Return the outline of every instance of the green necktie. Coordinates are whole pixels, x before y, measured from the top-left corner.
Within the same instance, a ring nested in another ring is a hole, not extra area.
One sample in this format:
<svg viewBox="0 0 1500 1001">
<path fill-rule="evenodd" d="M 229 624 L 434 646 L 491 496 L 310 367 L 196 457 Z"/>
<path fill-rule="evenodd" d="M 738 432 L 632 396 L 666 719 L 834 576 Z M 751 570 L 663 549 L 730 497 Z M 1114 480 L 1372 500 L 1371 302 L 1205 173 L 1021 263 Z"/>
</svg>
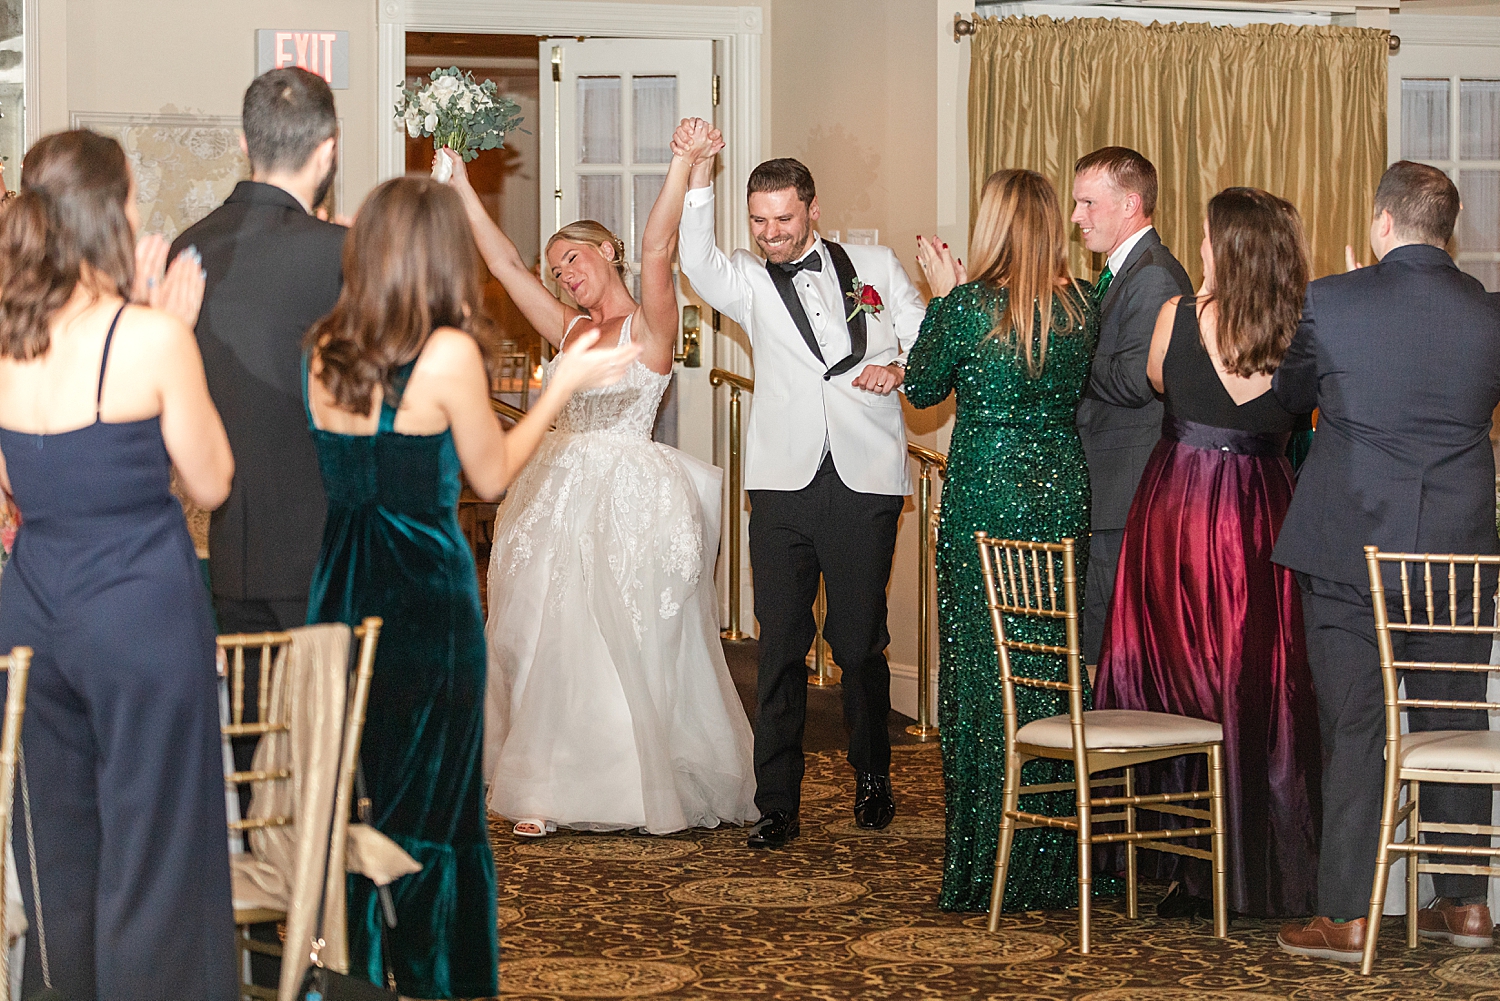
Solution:
<svg viewBox="0 0 1500 1001">
<path fill-rule="evenodd" d="M 1102 303 L 1113 278 L 1113 273 L 1107 263 L 1097 282 L 1094 289 L 1094 305 L 1098 308 Z"/>
</svg>

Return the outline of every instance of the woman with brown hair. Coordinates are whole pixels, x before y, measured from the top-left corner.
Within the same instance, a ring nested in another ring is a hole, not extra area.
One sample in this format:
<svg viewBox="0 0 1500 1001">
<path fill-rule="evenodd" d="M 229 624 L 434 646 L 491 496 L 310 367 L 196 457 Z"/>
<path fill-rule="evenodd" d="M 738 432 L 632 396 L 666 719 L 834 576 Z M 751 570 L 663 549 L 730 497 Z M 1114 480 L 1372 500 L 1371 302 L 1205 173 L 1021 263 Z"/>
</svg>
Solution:
<svg viewBox="0 0 1500 1001">
<path fill-rule="evenodd" d="M 366 199 L 344 245 L 344 289 L 334 310 L 309 332 L 308 414 L 328 501 L 323 543 L 310 594 L 308 621 L 357 623 L 370 614 L 383 617 L 361 755 L 375 825 L 424 867 L 392 884 L 398 925 L 386 928 L 374 884 L 352 877 L 348 913 L 351 969 L 384 986 L 387 961 L 401 995 L 420 998 L 487 997 L 497 993 L 495 870 L 487 836 L 481 768 L 486 655 L 475 565 L 455 515 L 462 474 L 480 498 L 497 498 L 515 478 L 574 392 L 616 383 L 640 352 L 633 344 L 595 350 L 596 332 L 583 333 L 559 356 L 547 388 L 526 418 L 505 434 L 490 407 L 485 360 L 475 334 L 487 321 L 481 312 L 477 257 L 458 195 L 429 179 L 398 178 L 381 185 Z"/>
<path fill-rule="evenodd" d="M 192 329 L 167 311 L 126 303 L 137 277 L 135 189 L 124 153 L 114 140 L 85 130 L 43 136 L 26 155 L 21 190 L 0 215 L 0 484 L 26 515 L 0 588 L 0 649 L 33 646 L 23 743 L 22 792 L 28 811 L 16 824 L 16 855 L 24 860 L 31 843 L 35 878 L 20 878 L 28 921 L 25 996 L 49 986 L 69 997 L 146 1001 L 170 995 L 224 1001 L 238 997 L 212 615 L 181 507 L 169 489 L 174 467 L 189 499 L 211 510 L 227 497 L 234 468 L 228 440 L 210 396 Z M 167 277 L 195 308 L 203 283 L 197 264 L 183 256 Z"/>
<path fill-rule="evenodd" d="M 547 270 L 577 306 L 566 304 L 547 291 L 478 202 L 455 156 L 454 175 L 485 261 L 533 326 L 556 345 L 569 344 L 579 329 L 597 325 L 608 342 L 641 344 L 641 356 L 617 387 L 576 396 L 498 512 L 489 572 L 489 677 L 485 769 L 491 809 L 511 820 L 516 836 L 540 837 L 556 827 L 660 833 L 756 820 L 751 731 L 723 657 L 713 570 L 719 541 L 720 471 L 650 438 L 657 408 L 670 379 L 679 311 L 671 265 L 692 168 L 722 145 L 707 123 L 694 120 L 678 128 L 692 148 L 676 149 L 641 237 L 640 304 L 628 292 L 624 243 L 595 221 L 574 222 L 552 236 L 544 251 Z"/>
<path fill-rule="evenodd" d="M 1097 707 L 1166 712 L 1224 724 L 1230 909 L 1260 918 L 1315 913 L 1321 756 L 1317 709 L 1306 653 L 1298 587 L 1290 571 L 1269 561 L 1291 498 L 1293 480 L 1285 452 L 1296 421 L 1271 392 L 1271 380 L 1298 326 L 1310 273 L 1302 224 L 1292 204 L 1258 189 L 1238 187 L 1219 192 L 1209 203 L 1201 251 L 1205 280 L 1198 296 L 1173 297 L 1160 311 L 1148 357 L 1148 379 L 1165 400 L 1163 435 L 1151 456 L 1131 505 L 1098 667 Z M 1180 881 L 1161 908 L 1163 914 L 1209 913 L 1210 879 L 1207 863 L 1163 855 L 1159 875 Z M 1205 788 L 1201 755 L 1138 770 L 1140 792 Z"/>
<path fill-rule="evenodd" d="M 1067 239 L 1054 187 L 1033 170 L 1002 170 L 991 175 L 984 185 L 970 246 L 976 276 L 973 281 L 938 241 L 919 238 L 919 260 L 933 293 L 918 341 L 910 353 L 904 389 L 914 407 L 931 407 L 956 393 L 957 405 L 938 537 L 937 572 L 940 643 L 939 711 L 946 792 L 947 836 L 940 906 L 949 911 L 983 911 L 989 906 L 1003 792 L 1001 690 L 973 532 L 981 529 L 996 537 L 1049 541 L 1071 536 L 1079 541 L 1078 567 L 1086 567 L 1089 506 L 1087 467 L 1074 419 L 1088 372 L 1097 323 L 1088 284 L 1070 276 L 1066 263 Z M 1077 894 L 1076 855 L 1070 834 L 1038 829 L 1016 834 L 1003 909 L 1024 910 L 1073 906 Z M 1021 723 L 1067 711 L 1062 694 L 1023 688 L 1017 692 Z M 1063 644 L 1062 623 L 1008 625 L 1020 639 Z M 1013 654 L 1021 672 L 1065 681 L 1062 666 L 1054 656 L 1029 664 L 1025 654 Z M 1023 799 L 1023 809 L 1070 814 L 1073 799 L 1064 793 Z M 1040 761 L 1027 770 L 1028 782 L 1062 781 L 1070 777 L 1071 767 Z"/>
</svg>

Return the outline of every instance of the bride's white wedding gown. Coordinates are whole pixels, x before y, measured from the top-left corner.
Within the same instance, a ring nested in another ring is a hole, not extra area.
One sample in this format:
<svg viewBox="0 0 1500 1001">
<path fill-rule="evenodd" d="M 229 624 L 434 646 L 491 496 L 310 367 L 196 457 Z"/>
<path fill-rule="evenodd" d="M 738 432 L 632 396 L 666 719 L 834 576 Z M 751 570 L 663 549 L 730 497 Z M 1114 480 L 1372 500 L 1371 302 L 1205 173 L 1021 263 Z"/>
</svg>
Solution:
<svg viewBox="0 0 1500 1001">
<path fill-rule="evenodd" d="M 599 830 L 640 828 L 656 833 L 756 820 L 751 732 L 720 647 L 713 570 L 719 536 L 720 470 L 649 438 L 657 407 L 670 378 L 635 362 L 616 386 L 577 393 L 499 508 L 488 575 L 486 758 L 489 808 L 509 819 L 537 818 L 568 827 Z M 627 319 L 620 343 L 631 338 Z"/>
</svg>

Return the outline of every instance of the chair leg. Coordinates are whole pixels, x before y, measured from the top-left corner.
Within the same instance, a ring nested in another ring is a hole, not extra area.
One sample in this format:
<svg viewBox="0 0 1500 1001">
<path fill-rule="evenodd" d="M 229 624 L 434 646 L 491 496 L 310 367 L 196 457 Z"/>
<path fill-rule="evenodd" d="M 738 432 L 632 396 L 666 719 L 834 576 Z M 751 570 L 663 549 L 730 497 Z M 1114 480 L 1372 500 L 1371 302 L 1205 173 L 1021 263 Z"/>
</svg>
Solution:
<svg viewBox="0 0 1500 1001">
<path fill-rule="evenodd" d="M 1127 917 L 1133 920 L 1138 918 L 1138 888 L 1137 847 L 1134 841 L 1126 841 Z M 1127 801 L 1136 795 L 1134 769 L 1129 767 L 1124 770 L 1124 788 Z M 1132 801 L 1125 806 L 1127 832 L 1133 833 L 1137 830 L 1136 809 Z"/>
<path fill-rule="evenodd" d="M 1092 843 L 1089 818 L 1085 814 L 1080 816 L 1077 846 L 1079 872 L 1078 885 L 1079 926 L 1080 932 L 1080 953 L 1087 956 L 1091 950 L 1092 855 Z"/>
<path fill-rule="evenodd" d="M 1226 939 L 1228 932 L 1227 881 L 1227 837 L 1224 804 L 1224 776 L 1222 743 L 1209 746 L 1210 811 L 1211 821 L 1213 920 L 1215 937 Z"/>
<path fill-rule="evenodd" d="M 1370 897 L 1364 946 L 1361 959 L 1361 974 L 1370 975 L 1376 954 L 1381 918 L 1383 914 L 1392 858 L 1391 846 L 1396 825 L 1395 819 L 1399 798 L 1399 763 L 1394 761 L 1387 764 L 1384 788 L 1375 873 Z M 1411 885 L 1415 886 L 1416 855 L 1408 856 L 1407 877 Z M 1408 820 L 1408 833 L 1415 830 L 1415 810 Z M 1408 919 L 1414 923 L 1415 915 L 1411 914 Z"/>
<path fill-rule="evenodd" d="M 1007 754 L 1002 800 L 1002 818 L 1000 824 L 989 914 L 988 931 L 993 932 L 998 930 L 999 921 L 1008 871 L 1009 857 L 1015 834 L 1015 820 L 1008 814 L 1018 809 L 1021 762 L 1019 757 Z"/>
<path fill-rule="evenodd" d="M 1414 852 L 1408 854 L 1406 891 L 1407 897 L 1407 948 L 1412 949 L 1417 947 L 1419 942 L 1417 913 L 1418 909 L 1420 874 L 1420 856 Z M 1408 840 L 1415 844 L 1421 841 L 1420 822 L 1420 802 L 1421 782 L 1413 780 L 1408 783 L 1408 795 L 1413 807 L 1408 820 Z M 1397 794 L 1399 797 L 1399 781 Z"/>
</svg>

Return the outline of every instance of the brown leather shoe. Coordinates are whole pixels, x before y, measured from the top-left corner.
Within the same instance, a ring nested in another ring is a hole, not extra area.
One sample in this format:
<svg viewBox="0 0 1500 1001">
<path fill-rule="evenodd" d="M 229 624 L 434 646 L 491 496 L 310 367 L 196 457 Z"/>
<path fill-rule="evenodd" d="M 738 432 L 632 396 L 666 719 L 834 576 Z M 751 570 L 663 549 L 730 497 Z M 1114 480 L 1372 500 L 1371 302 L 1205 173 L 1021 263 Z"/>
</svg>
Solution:
<svg viewBox="0 0 1500 1001">
<path fill-rule="evenodd" d="M 1493 945 L 1493 924 L 1489 908 L 1485 904 L 1460 905 L 1450 898 L 1439 897 L 1428 907 L 1419 910 L 1417 915 L 1419 936 L 1426 938 L 1444 940 L 1454 945 L 1467 948 L 1487 948 Z"/>
<path fill-rule="evenodd" d="M 1292 954 L 1347 963 L 1361 962 L 1365 939 L 1366 919 L 1362 918 L 1339 923 L 1319 915 L 1306 924 L 1289 924 L 1282 927 L 1278 935 L 1278 944 L 1285 951 Z"/>
</svg>

